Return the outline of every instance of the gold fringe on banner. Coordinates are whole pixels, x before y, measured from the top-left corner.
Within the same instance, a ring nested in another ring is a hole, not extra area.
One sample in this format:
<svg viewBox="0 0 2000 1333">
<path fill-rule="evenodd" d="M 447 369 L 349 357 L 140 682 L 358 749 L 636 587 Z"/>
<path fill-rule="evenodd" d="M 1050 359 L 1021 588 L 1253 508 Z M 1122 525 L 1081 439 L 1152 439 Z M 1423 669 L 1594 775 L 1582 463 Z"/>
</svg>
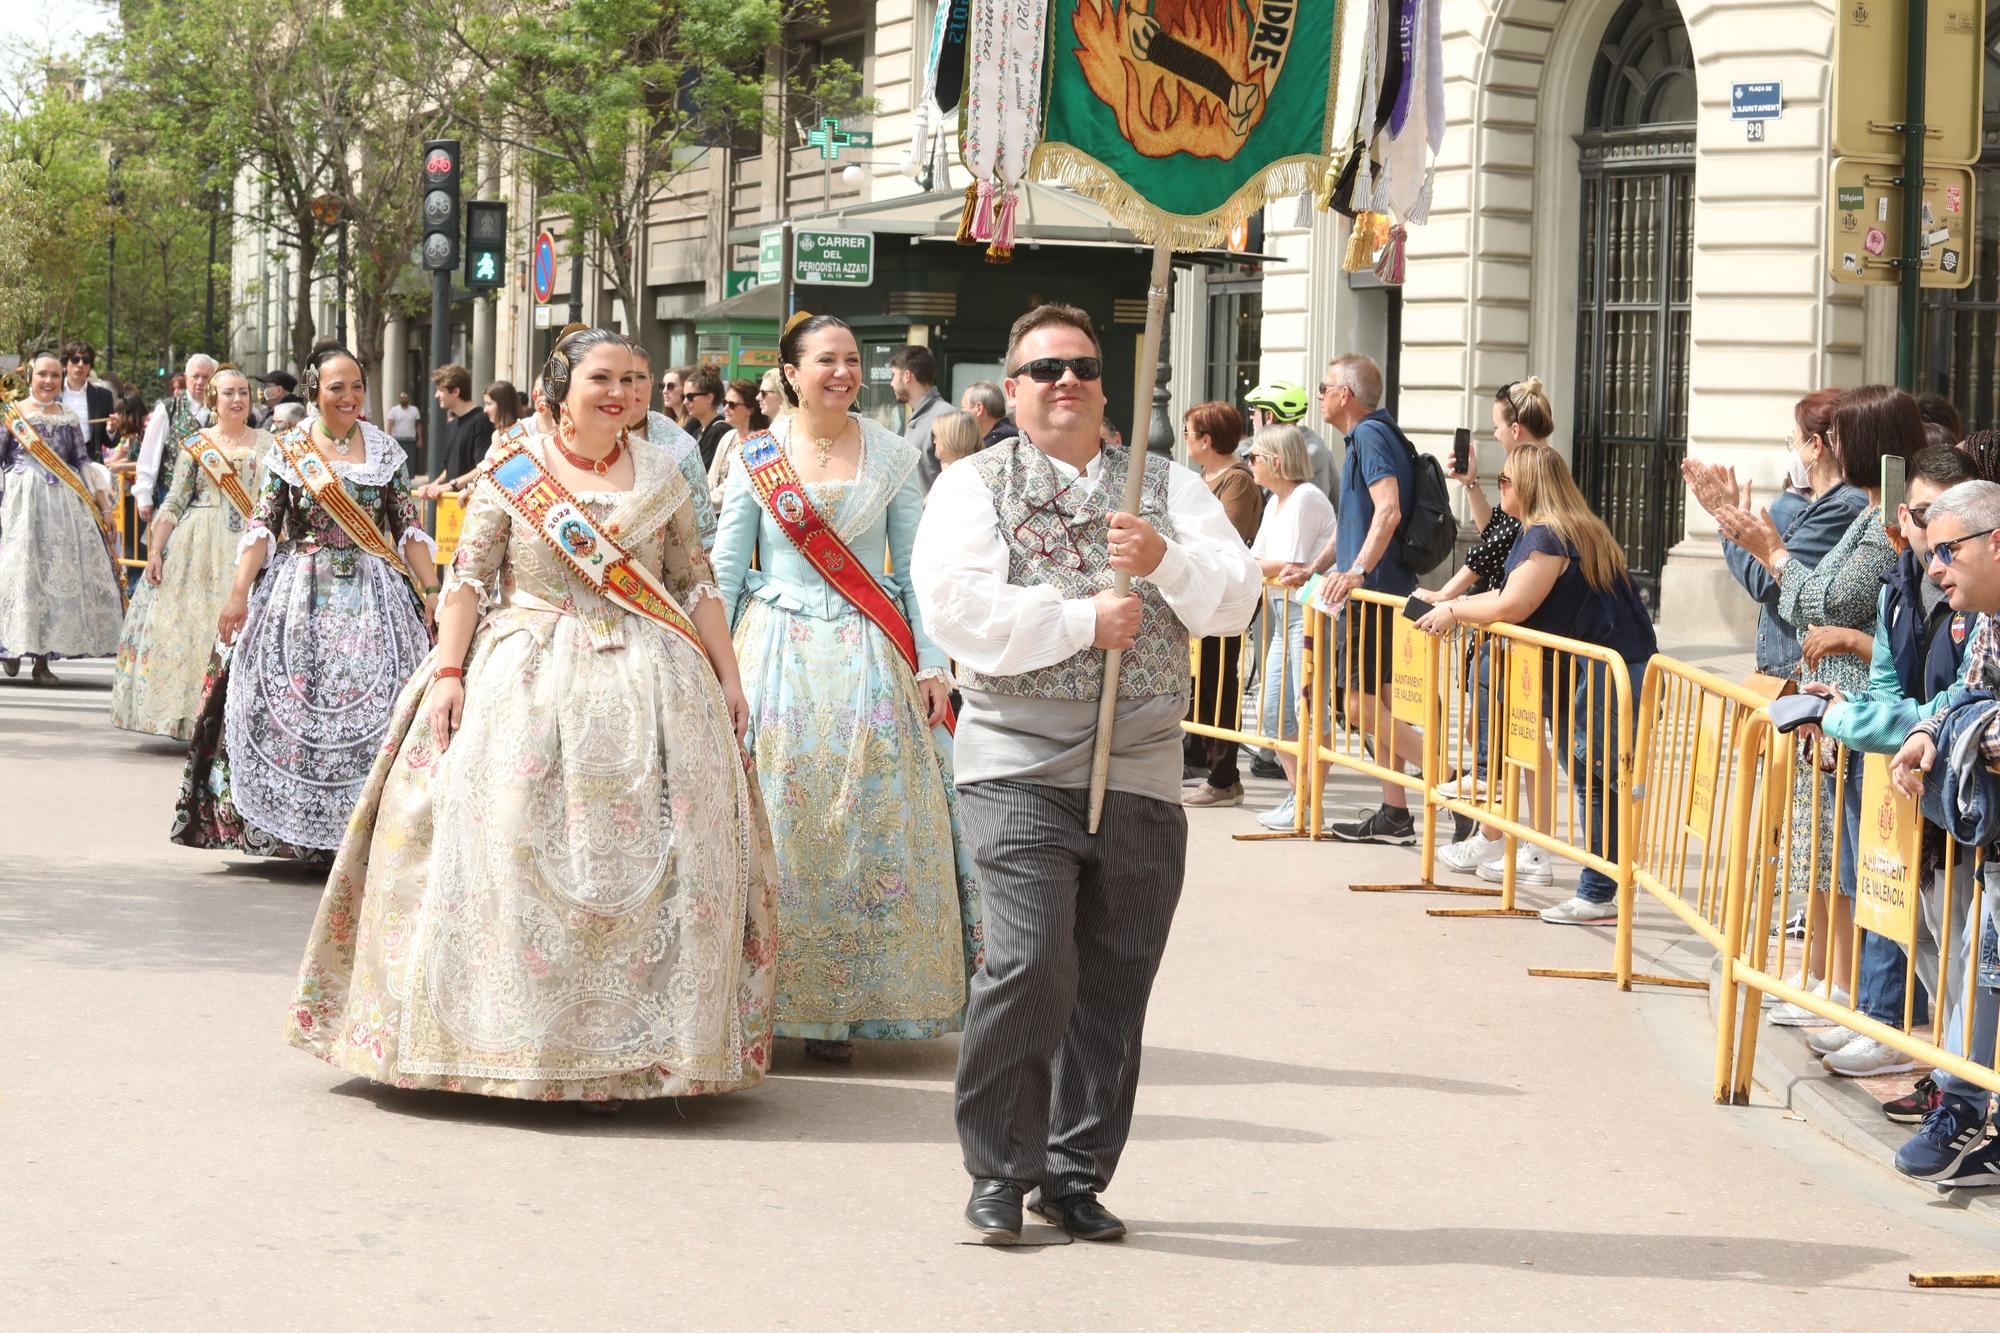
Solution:
<svg viewBox="0 0 2000 1333">
<path fill-rule="evenodd" d="M 955 237 L 957 244 L 970 246 L 976 243 L 972 234 L 975 210 L 978 199 L 978 188 L 976 181 L 966 187 L 963 206 Z"/>
<path fill-rule="evenodd" d="M 1068 144 L 1046 142 L 1036 149 L 1029 174 L 1032 179 L 1061 185 L 1102 205 L 1116 222 L 1148 246 L 1164 242 L 1176 252 L 1222 247 L 1232 229 L 1272 200 L 1294 196 L 1318 185 L 1326 160 L 1318 155 L 1300 156 L 1272 163 L 1239 188 L 1222 206 L 1203 215 L 1179 215 L 1160 210 L 1132 189 L 1117 173 L 1087 153 Z"/>
</svg>

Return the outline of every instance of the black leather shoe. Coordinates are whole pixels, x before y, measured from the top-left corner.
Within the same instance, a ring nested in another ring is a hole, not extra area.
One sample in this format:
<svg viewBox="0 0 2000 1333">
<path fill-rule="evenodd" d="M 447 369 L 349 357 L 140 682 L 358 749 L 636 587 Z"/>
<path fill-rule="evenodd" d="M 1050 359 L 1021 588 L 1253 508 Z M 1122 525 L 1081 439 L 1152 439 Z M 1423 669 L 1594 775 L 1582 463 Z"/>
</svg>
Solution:
<svg viewBox="0 0 2000 1333">
<path fill-rule="evenodd" d="M 1018 1240 L 1022 1225 L 1022 1187 L 1010 1181 L 997 1179 L 976 1179 L 964 1215 L 966 1224 L 991 1239 L 1010 1241 Z"/>
<path fill-rule="evenodd" d="M 1123 1222 L 1102 1206 L 1093 1193 L 1078 1193 L 1051 1201 L 1038 1194 L 1029 1207 L 1032 1212 L 1075 1238 L 1090 1241 L 1106 1241 L 1120 1238 L 1127 1233 Z"/>
</svg>

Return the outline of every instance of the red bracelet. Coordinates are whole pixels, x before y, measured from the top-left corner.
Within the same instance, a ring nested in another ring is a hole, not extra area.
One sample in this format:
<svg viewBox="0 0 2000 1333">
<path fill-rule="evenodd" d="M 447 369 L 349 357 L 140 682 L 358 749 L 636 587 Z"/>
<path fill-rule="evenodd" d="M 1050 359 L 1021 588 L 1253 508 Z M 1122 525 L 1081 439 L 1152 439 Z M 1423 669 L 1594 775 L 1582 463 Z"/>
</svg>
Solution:
<svg viewBox="0 0 2000 1333">
<path fill-rule="evenodd" d="M 436 669 L 435 676 L 440 679 L 449 678 L 457 678 L 462 679 L 464 675 L 464 669 L 460 667 L 441 667 Z"/>
</svg>

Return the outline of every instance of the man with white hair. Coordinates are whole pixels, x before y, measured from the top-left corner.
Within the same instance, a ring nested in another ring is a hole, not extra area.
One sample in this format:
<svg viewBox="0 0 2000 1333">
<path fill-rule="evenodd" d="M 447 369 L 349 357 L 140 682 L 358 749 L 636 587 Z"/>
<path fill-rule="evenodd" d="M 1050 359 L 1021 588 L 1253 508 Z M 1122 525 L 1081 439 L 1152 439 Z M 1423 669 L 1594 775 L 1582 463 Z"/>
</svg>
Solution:
<svg viewBox="0 0 2000 1333">
<path fill-rule="evenodd" d="M 962 398 L 962 410 L 973 418 L 981 439 L 981 448 L 990 447 L 1018 434 L 1018 429 L 1008 417 L 1006 400 L 999 386 L 991 381 L 977 381 L 968 386 Z"/>
<path fill-rule="evenodd" d="M 204 401 L 208 386 L 219 364 L 206 353 L 195 353 L 185 362 L 186 390 L 162 400 L 147 420 L 137 463 L 133 491 L 140 523 L 146 523 L 172 483 L 174 469 L 181 452 L 177 447 L 168 452 L 167 445 L 176 444 L 191 430 L 213 424 L 214 419 Z"/>
</svg>

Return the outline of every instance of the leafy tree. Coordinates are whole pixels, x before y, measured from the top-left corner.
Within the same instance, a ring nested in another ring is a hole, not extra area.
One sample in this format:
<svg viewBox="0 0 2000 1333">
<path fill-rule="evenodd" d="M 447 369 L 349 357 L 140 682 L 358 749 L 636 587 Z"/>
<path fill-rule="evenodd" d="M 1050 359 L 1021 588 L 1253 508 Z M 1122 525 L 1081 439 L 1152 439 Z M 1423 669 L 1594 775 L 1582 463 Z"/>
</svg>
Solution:
<svg viewBox="0 0 2000 1333">
<path fill-rule="evenodd" d="M 157 146 L 178 137 L 187 155 L 232 177 L 246 172 L 254 185 L 245 222 L 268 230 L 297 253 L 292 300 L 291 355 L 303 363 L 313 343 L 312 288 L 327 239 L 326 226 L 314 216 L 313 203 L 331 186 L 337 157 L 347 148 L 343 135 L 360 125 L 355 109 L 361 86 L 372 77 L 357 26 L 321 0 L 206 0 L 200 5 L 127 4 L 123 35 L 112 53 L 117 72 L 114 95 L 124 135 Z"/>
</svg>

